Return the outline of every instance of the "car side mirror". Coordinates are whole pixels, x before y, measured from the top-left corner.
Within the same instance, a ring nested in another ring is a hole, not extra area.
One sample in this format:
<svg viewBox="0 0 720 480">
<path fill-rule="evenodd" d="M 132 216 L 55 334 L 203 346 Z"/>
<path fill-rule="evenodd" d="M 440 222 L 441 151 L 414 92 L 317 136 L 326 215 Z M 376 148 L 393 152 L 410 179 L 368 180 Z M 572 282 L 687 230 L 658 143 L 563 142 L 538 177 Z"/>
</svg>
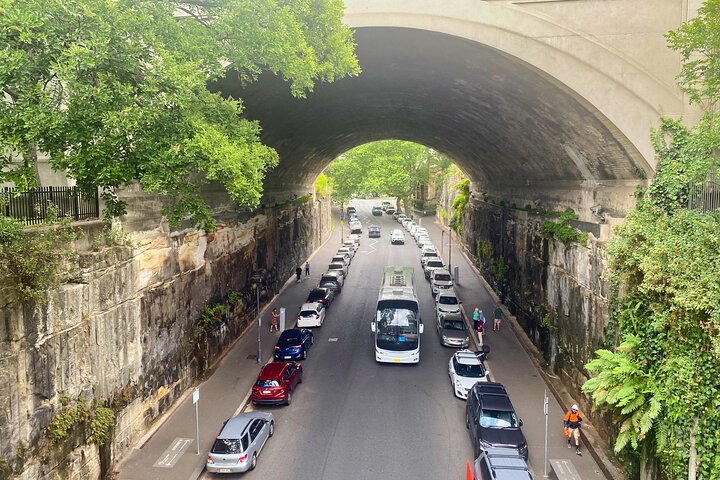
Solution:
<svg viewBox="0 0 720 480">
<path fill-rule="evenodd" d="M 424 325 L 421 323 L 419 326 L 419 333 L 422 334 L 424 330 Z"/>
<path fill-rule="evenodd" d="M 521 418 L 519 421 L 519 426 L 521 427 L 523 426 L 523 422 Z"/>
<path fill-rule="evenodd" d="M 376 331 L 376 327 L 375 322 L 371 322 L 371 330 L 374 334 Z"/>
</svg>

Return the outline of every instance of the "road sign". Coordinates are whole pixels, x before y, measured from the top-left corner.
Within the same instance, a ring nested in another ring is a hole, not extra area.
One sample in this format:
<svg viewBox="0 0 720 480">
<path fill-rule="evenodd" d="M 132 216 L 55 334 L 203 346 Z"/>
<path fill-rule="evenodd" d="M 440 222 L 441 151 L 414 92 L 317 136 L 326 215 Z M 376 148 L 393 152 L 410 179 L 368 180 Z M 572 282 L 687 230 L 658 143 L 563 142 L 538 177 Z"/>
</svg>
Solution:
<svg viewBox="0 0 720 480">
<path fill-rule="evenodd" d="M 199 398 L 199 388 L 195 388 L 192 393 L 192 403 L 195 404 L 198 402 Z"/>
<path fill-rule="evenodd" d="M 199 388 L 197 387 L 193 390 L 192 399 L 193 403 L 195 406 L 196 428 L 196 440 L 197 454 L 200 455 L 199 442 L 199 412 L 198 408 L 199 394 Z"/>
</svg>

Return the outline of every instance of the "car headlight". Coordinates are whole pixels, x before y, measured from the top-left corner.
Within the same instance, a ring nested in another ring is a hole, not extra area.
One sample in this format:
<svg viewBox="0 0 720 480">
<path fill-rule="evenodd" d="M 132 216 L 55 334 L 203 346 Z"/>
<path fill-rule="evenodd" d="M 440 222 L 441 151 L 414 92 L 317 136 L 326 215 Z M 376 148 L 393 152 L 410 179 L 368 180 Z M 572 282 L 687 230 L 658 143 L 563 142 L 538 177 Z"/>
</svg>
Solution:
<svg viewBox="0 0 720 480">
<path fill-rule="evenodd" d="M 458 388 L 462 388 L 462 385 L 460 381 L 456 379 L 455 382 L 455 386 Z"/>
<path fill-rule="evenodd" d="M 447 336 L 443 335 L 442 337 L 443 341 L 447 342 L 450 339 Z"/>
</svg>

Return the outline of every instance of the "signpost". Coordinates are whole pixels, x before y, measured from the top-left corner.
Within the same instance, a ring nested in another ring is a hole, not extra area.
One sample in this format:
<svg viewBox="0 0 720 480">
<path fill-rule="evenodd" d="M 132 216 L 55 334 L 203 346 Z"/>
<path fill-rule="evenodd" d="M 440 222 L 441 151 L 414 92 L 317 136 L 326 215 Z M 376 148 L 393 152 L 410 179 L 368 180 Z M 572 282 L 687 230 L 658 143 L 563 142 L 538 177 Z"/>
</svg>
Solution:
<svg viewBox="0 0 720 480">
<path fill-rule="evenodd" d="M 198 409 L 199 393 L 199 388 L 197 387 L 193 390 L 192 397 L 192 401 L 195 407 L 196 427 L 196 438 L 197 454 L 200 455 L 199 434 L 199 413 Z"/>
<path fill-rule="evenodd" d="M 549 407 L 549 400 L 547 395 L 547 391 L 545 388 L 544 395 L 544 404 L 545 426 L 545 434 L 544 457 L 544 478 L 548 478 L 548 429 Z"/>
</svg>

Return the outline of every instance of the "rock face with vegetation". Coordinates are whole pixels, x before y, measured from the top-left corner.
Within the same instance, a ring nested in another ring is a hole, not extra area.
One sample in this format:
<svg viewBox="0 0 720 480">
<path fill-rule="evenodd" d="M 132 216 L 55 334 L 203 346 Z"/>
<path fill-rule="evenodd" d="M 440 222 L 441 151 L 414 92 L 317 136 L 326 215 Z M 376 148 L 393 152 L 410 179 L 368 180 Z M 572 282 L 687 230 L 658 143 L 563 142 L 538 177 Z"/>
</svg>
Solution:
<svg viewBox="0 0 720 480">
<path fill-rule="evenodd" d="M 261 301 L 265 301 L 292 275 L 296 264 L 307 257 L 329 233 L 330 223 L 329 201 L 300 200 L 230 221 L 220 221 L 212 234 L 196 229 L 169 230 L 166 224 L 134 233 L 131 237 L 78 251 L 71 281 L 49 292 L 45 303 L 8 304 L 0 310 L 0 442 L 0 479 L 12 473 L 23 479 L 99 478 L 134 444 L 150 423 L 165 411 L 219 355 L 255 317 L 255 292 L 249 289 L 253 274 L 262 273 Z"/>
</svg>

